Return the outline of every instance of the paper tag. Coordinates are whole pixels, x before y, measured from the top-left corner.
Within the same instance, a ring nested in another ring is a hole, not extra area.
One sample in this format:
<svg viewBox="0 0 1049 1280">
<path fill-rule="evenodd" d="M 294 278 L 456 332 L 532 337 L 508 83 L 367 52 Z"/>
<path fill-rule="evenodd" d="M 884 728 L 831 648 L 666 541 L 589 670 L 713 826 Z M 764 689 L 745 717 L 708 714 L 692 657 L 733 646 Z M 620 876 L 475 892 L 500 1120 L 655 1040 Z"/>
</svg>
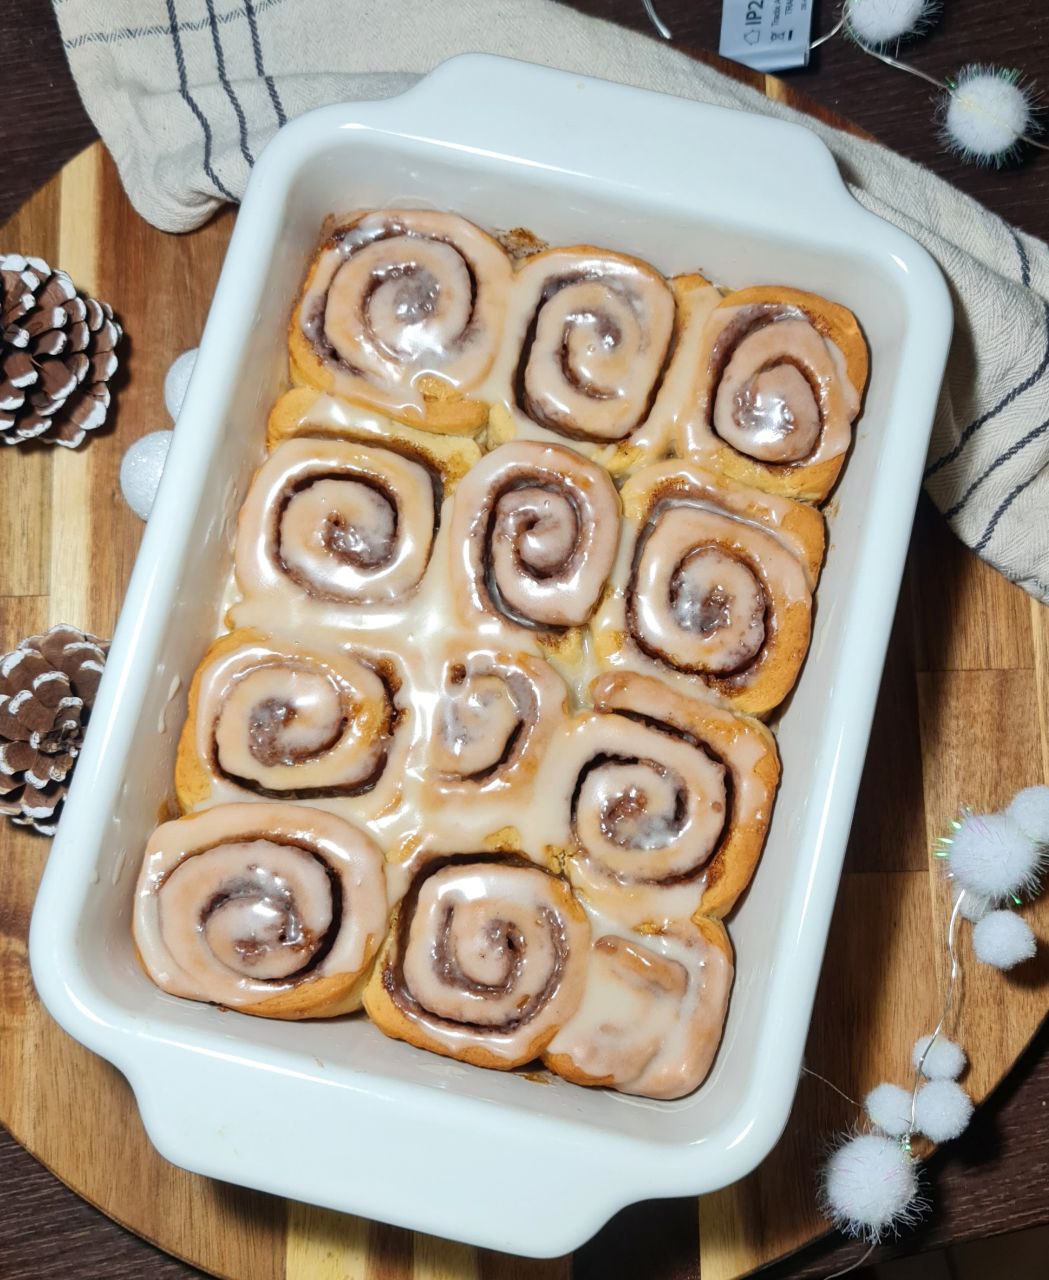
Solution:
<svg viewBox="0 0 1049 1280">
<path fill-rule="evenodd" d="M 722 0 L 722 18 L 719 48 L 720 55 L 760 71 L 776 71 L 808 65 L 813 0 Z"/>
</svg>

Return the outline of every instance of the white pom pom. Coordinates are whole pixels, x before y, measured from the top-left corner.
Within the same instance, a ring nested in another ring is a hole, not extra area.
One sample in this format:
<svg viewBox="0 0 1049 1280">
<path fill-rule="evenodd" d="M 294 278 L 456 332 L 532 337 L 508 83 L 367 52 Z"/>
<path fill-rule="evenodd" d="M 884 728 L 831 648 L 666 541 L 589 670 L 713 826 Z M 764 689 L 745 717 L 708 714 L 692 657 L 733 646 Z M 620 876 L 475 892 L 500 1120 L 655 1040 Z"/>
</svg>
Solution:
<svg viewBox="0 0 1049 1280">
<path fill-rule="evenodd" d="M 943 119 L 943 131 L 945 143 L 964 158 L 983 164 L 1003 164 L 1014 156 L 1023 135 L 1029 135 L 1036 131 L 1030 89 L 1019 83 L 1018 72 L 975 64 L 964 68 L 959 72 L 956 85 L 948 94 Z"/>
<path fill-rule="evenodd" d="M 172 435 L 172 431 L 158 431 L 146 435 L 133 442 L 126 452 L 121 463 L 119 476 L 122 493 L 129 506 L 142 520 L 148 520 L 164 468 Z"/>
<path fill-rule="evenodd" d="M 1045 850 L 1029 839 L 1005 813 L 967 815 L 955 833 L 948 852 L 950 870 L 960 886 L 977 894 L 1001 901 L 1022 891 L 1032 892 L 1037 889 L 1045 858 Z"/>
<path fill-rule="evenodd" d="M 980 961 L 1003 970 L 1008 970 L 1021 963 L 1034 957 L 1037 947 L 1035 936 L 1026 921 L 1012 911 L 998 910 L 988 914 L 974 926 L 972 938 L 974 952 Z"/>
<path fill-rule="evenodd" d="M 860 44 L 877 48 L 919 33 L 928 28 L 940 5 L 933 0 L 847 0 L 845 8 L 848 31 Z"/>
<path fill-rule="evenodd" d="M 928 1079 L 956 1079 L 965 1068 L 967 1061 L 966 1055 L 959 1045 L 941 1036 L 937 1036 L 934 1042 L 931 1035 L 920 1037 L 914 1046 L 912 1053 L 912 1061 L 916 1070 L 921 1066 L 922 1074 Z"/>
<path fill-rule="evenodd" d="M 911 1094 L 900 1086 L 889 1083 L 883 1083 L 878 1085 L 867 1094 L 864 1100 L 864 1108 L 872 1123 L 879 1129 L 890 1136 L 899 1137 L 906 1133 L 910 1125 Z"/>
<path fill-rule="evenodd" d="M 1020 791 L 1014 798 L 1005 811 L 1015 824 L 1033 841 L 1039 844 L 1049 844 L 1049 786 L 1033 786 Z"/>
<path fill-rule="evenodd" d="M 173 421 L 177 420 L 181 409 L 197 357 L 198 349 L 191 349 L 183 353 L 172 363 L 167 372 L 164 383 L 164 399 L 166 409 Z"/>
<path fill-rule="evenodd" d="M 957 905 L 960 898 L 959 915 L 964 919 L 974 923 L 983 917 L 995 905 L 991 898 L 982 895 L 976 894 L 970 890 L 964 890 L 956 882 L 953 886 L 952 899 L 952 906 Z"/>
<path fill-rule="evenodd" d="M 924 1206 L 919 1196 L 918 1178 L 914 1163 L 898 1142 L 891 1138 L 873 1134 L 864 1134 L 845 1141 L 830 1157 L 823 1171 L 822 1198 L 824 1210 L 840 1229 L 847 1234 L 877 1241 L 901 1224 L 917 1221 Z"/>
<path fill-rule="evenodd" d="M 937 1144 L 957 1138 L 967 1127 L 973 1112 L 972 1100 L 963 1088 L 952 1080 L 933 1080 L 919 1088 L 915 1104 L 915 1118 L 917 1130 Z"/>
</svg>

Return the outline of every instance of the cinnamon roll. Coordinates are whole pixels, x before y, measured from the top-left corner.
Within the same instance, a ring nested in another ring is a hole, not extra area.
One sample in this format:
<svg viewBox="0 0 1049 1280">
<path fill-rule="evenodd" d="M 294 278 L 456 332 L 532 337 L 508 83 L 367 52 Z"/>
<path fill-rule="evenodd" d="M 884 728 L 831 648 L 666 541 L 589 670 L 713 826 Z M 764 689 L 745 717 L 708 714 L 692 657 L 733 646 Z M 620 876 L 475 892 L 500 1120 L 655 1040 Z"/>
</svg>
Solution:
<svg viewBox="0 0 1049 1280">
<path fill-rule="evenodd" d="M 657 928 L 698 914 L 724 916 L 749 882 L 765 839 L 780 772 L 775 742 L 766 726 L 705 701 L 684 696 L 655 678 L 626 672 L 606 672 L 590 684 L 591 711 L 583 711 L 552 741 L 536 788 L 544 802 L 530 829 L 548 855 L 562 864 L 571 883 L 589 905 L 629 927 Z"/>
<path fill-rule="evenodd" d="M 694 1091 L 707 1075 L 721 1038 L 733 973 L 732 948 L 722 924 L 703 917 L 694 924 L 675 924 L 642 936 L 613 931 L 596 936 L 589 953 L 585 993 L 578 1011 L 558 1032 L 542 1056 L 545 1064 L 565 1079 L 582 1085 L 611 1087 L 621 1092 L 657 1099 L 677 1099 Z M 591 924 L 597 935 L 598 919 Z"/>
<path fill-rule="evenodd" d="M 331 1017 L 360 1008 L 362 986 L 386 928 L 387 906 L 383 857 L 367 834 L 331 814 L 285 804 L 253 803 L 220 806 L 161 825 L 149 839 L 136 890 L 133 918 L 134 940 L 144 969 L 157 986 L 172 994 L 266 1017 L 288 1019 Z"/>
<path fill-rule="evenodd" d="M 698 677 L 713 693 L 742 711 L 761 715 L 776 706 L 790 692 L 806 655 L 811 631 L 812 596 L 824 549 L 824 526 L 820 512 L 804 504 L 751 490 L 686 463 L 666 462 L 639 471 L 623 488 L 624 532 L 613 584 L 594 623 L 595 652 L 603 666 L 632 665 L 684 680 L 687 688 Z"/>
<path fill-rule="evenodd" d="M 505 652 L 474 644 L 461 647 L 444 661 L 434 708 L 420 797 L 424 827 L 479 847 L 520 848 L 522 831 L 527 829 L 536 772 L 556 729 L 566 719 L 568 694 L 565 684 L 548 663 L 525 652 Z"/>
<path fill-rule="evenodd" d="M 235 574 L 246 605 L 233 615 L 237 625 L 301 627 L 310 623 L 377 625 L 389 620 L 391 611 L 411 600 L 428 566 L 436 530 L 442 492 L 440 477 L 419 460 L 387 447 L 358 444 L 354 441 L 293 438 L 280 445 L 257 472 L 240 513 L 235 553 Z"/>
<path fill-rule="evenodd" d="M 585 915 L 564 880 L 514 855 L 460 854 L 422 858 L 394 915 L 392 924 L 363 998 L 368 1015 L 387 1035 L 475 1065 L 508 1069 L 533 1060 L 575 1011 L 583 994 L 590 929 Z"/>
<path fill-rule="evenodd" d="M 484 426 L 489 408 L 478 392 L 499 347 L 512 271 L 510 260 L 498 243 L 477 227 L 456 215 L 420 210 L 385 210 L 362 214 L 329 235 L 314 260 L 290 326 L 290 355 L 293 380 L 368 406 L 404 422 L 438 432 L 472 433 Z"/>
<path fill-rule="evenodd" d="M 311 801 L 328 809 L 333 801 L 357 800 L 352 813 L 363 818 L 388 809 L 400 792 L 410 726 L 405 723 L 410 713 L 402 698 L 401 666 L 389 655 L 345 651 L 322 654 L 302 644 L 274 641 L 248 629 L 227 634 L 214 642 L 194 676 L 189 693 L 189 714 L 180 739 L 176 767 L 176 794 L 183 809 L 259 796 L 294 801 Z"/>
<path fill-rule="evenodd" d="M 504 410 L 493 414 L 492 433 L 496 441 L 551 433 L 578 443 L 586 450 L 601 446 L 616 471 L 631 456 L 654 446 L 644 433 L 670 350 L 674 328 L 674 299 L 669 285 L 654 268 L 635 258 L 601 249 L 582 247 L 549 249 L 528 258 L 514 279 L 504 348 L 495 378 Z"/>
<path fill-rule="evenodd" d="M 276 401 L 267 422 L 267 447 L 271 453 L 290 438 L 303 436 L 315 439 L 339 439 L 391 450 L 419 463 L 435 477 L 443 494 L 448 494 L 482 455 L 472 438 L 438 435 L 396 423 L 361 407 L 309 387 L 297 387 L 287 392 Z"/>
<path fill-rule="evenodd" d="M 856 319 L 848 309 L 816 295 L 782 287 L 755 287 L 727 294 L 711 313 L 700 307 L 691 322 L 700 332 L 696 362 L 697 382 L 680 440 L 684 454 L 733 478 L 769 492 L 820 502 L 827 497 L 844 463 L 868 374 L 868 350 Z"/>
<path fill-rule="evenodd" d="M 449 542 L 456 596 L 466 620 L 481 624 L 493 618 L 517 628 L 553 633 L 586 623 L 598 603 L 614 560 L 619 530 L 619 499 L 607 471 L 563 446 L 524 441 L 499 447 L 484 457 L 460 483 L 454 499 Z"/>
</svg>

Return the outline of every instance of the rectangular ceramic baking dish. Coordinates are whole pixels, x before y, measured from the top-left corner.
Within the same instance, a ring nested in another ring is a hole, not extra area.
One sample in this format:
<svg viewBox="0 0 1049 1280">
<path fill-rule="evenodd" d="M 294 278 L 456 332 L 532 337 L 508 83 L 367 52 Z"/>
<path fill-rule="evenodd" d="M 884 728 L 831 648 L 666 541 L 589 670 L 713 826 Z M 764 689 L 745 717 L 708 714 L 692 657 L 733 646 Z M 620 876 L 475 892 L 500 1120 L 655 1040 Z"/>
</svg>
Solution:
<svg viewBox="0 0 1049 1280">
<path fill-rule="evenodd" d="M 233 235 L 153 514 L 144 536 L 85 746 L 33 915 L 30 962 L 41 997 L 61 1026 L 128 1076 L 152 1141 L 169 1160 L 205 1175 L 484 1246 L 535 1256 L 558 1255 L 582 1243 L 620 1206 L 644 1198 L 707 1192 L 742 1178 L 764 1158 L 782 1131 L 792 1102 L 856 794 L 952 322 L 947 290 L 932 261 L 914 242 L 852 201 L 825 146 L 803 128 L 490 57 L 469 55 L 444 64 L 406 95 L 381 102 L 334 106 L 300 118 L 281 131 L 258 162 Z M 730 923 L 738 970 L 724 1041 L 710 1078 L 695 1095 L 676 1103 L 654 1102 L 458 1065 L 385 1038 L 362 1018 L 315 1024 L 268 1022 L 169 997 L 150 984 L 135 961 L 129 929 L 132 891 L 142 848 L 170 786 L 188 679 L 214 631 L 239 505 L 263 450 L 265 414 L 286 381 L 285 332 L 289 309 L 323 220 L 331 213 L 384 204 L 453 209 L 489 229 L 523 225 L 555 243 L 589 242 L 643 256 L 668 274 L 697 269 L 725 284 L 782 283 L 825 293 L 855 310 L 870 342 L 873 374 L 853 453 L 834 505 L 810 659 L 778 728 L 785 773 L 766 850 L 753 884 Z"/>
</svg>

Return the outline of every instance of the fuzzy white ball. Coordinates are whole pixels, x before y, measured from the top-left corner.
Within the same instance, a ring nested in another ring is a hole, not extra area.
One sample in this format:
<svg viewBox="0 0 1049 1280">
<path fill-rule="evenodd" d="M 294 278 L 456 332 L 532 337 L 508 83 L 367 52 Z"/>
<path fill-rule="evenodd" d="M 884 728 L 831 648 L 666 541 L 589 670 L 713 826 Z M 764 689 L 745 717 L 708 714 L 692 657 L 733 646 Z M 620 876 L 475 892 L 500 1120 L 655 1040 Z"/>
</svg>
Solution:
<svg viewBox="0 0 1049 1280">
<path fill-rule="evenodd" d="M 195 348 L 182 353 L 170 366 L 165 377 L 164 386 L 164 400 L 167 411 L 174 422 L 178 419 L 199 350 Z"/>
<path fill-rule="evenodd" d="M 998 910 L 988 914 L 974 926 L 972 937 L 973 948 L 978 960 L 999 969 L 1008 970 L 1034 957 L 1037 947 L 1035 936 L 1027 922 L 1010 910 Z"/>
<path fill-rule="evenodd" d="M 1017 73 L 1005 69 L 973 64 L 959 71 L 955 88 L 949 91 L 943 118 L 943 131 L 946 144 L 964 158 L 983 164 L 1005 163 L 1014 154 L 1023 135 L 1029 135 L 1035 128 L 1030 91 L 1019 82 Z"/>
<path fill-rule="evenodd" d="M 1000 901 L 1023 891 L 1031 892 L 1037 888 L 1045 858 L 1045 851 L 1026 836 L 1007 814 L 1001 813 L 967 815 L 954 835 L 948 854 L 950 871 L 960 886 L 977 894 Z"/>
<path fill-rule="evenodd" d="M 917 1129 L 933 1142 L 938 1144 L 957 1138 L 967 1127 L 973 1112 L 972 1100 L 963 1088 L 952 1080 L 931 1080 L 919 1089 L 915 1103 L 915 1121 Z"/>
<path fill-rule="evenodd" d="M 906 1133 L 910 1126 L 911 1094 L 900 1086 L 889 1083 L 881 1083 L 869 1092 L 864 1099 L 864 1108 L 872 1123 L 884 1133 L 894 1137 L 899 1137 Z"/>
<path fill-rule="evenodd" d="M 927 27 L 939 5 L 932 0 L 847 0 L 845 8 L 848 30 L 861 44 L 877 48 L 917 33 Z"/>
<path fill-rule="evenodd" d="M 921 1210 L 916 1166 L 897 1140 L 876 1134 L 863 1134 L 845 1141 L 830 1157 L 823 1170 L 822 1199 L 826 1213 L 844 1233 L 874 1241 L 895 1230 L 899 1224 L 917 1220 Z"/>
<path fill-rule="evenodd" d="M 912 1061 L 916 1070 L 920 1068 L 923 1075 L 928 1079 L 956 1079 L 965 1068 L 967 1061 L 965 1053 L 959 1045 L 948 1039 L 938 1035 L 934 1041 L 931 1035 L 920 1037 L 914 1046 L 912 1053 Z"/>
<path fill-rule="evenodd" d="M 1049 786 L 1038 785 L 1021 790 L 1014 798 L 1007 808 L 1006 813 L 1019 828 L 1033 841 L 1040 844 L 1049 844 Z"/>
<path fill-rule="evenodd" d="M 122 459 L 119 476 L 121 490 L 127 503 L 140 519 L 148 520 L 164 468 L 172 435 L 172 431 L 158 431 L 146 435 L 133 442 Z"/>
</svg>

